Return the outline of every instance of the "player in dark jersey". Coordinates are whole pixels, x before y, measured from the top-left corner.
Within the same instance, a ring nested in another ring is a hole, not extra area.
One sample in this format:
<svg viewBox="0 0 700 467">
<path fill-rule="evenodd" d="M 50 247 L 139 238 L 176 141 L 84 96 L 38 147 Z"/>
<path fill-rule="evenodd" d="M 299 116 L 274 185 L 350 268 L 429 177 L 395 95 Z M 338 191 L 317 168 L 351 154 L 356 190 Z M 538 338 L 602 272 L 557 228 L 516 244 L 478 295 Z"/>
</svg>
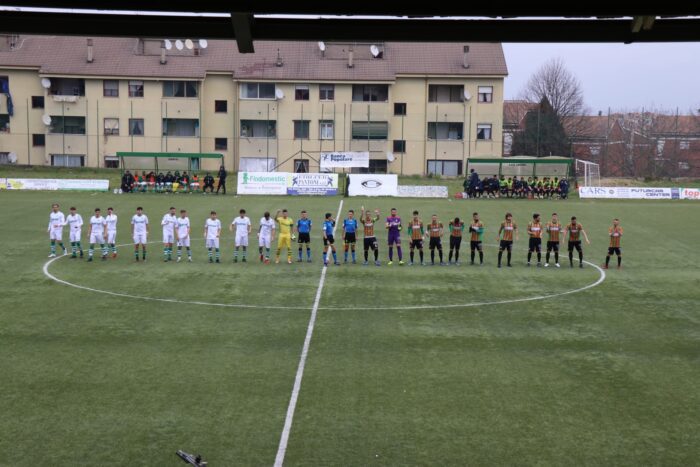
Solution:
<svg viewBox="0 0 700 467">
<path fill-rule="evenodd" d="M 581 245 L 581 234 L 585 239 L 587 244 L 591 244 L 586 233 L 581 224 L 577 222 L 576 216 L 571 217 L 571 218 L 571 223 L 565 227 L 564 233 L 564 237 L 568 236 L 568 254 L 570 262 L 570 267 L 574 268 L 573 259 L 573 250 L 576 249 L 579 257 L 579 267 L 583 269 L 583 251 Z"/>
<path fill-rule="evenodd" d="M 297 231 L 299 235 L 298 240 L 298 257 L 297 262 L 302 262 L 303 245 L 306 245 L 307 262 L 312 262 L 311 256 L 310 239 L 310 232 L 312 225 L 312 221 L 308 218 L 308 214 L 306 210 L 302 210 L 299 218 L 297 222 Z"/>
<path fill-rule="evenodd" d="M 527 265 L 531 266 L 531 258 L 534 251 L 537 255 L 537 267 L 542 267 L 541 258 L 541 245 L 542 227 L 539 214 L 535 213 L 533 216 L 533 221 L 529 222 L 527 226 L 527 232 L 529 236 L 529 242 L 527 260 Z"/>
<path fill-rule="evenodd" d="M 450 248 L 448 258 L 448 264 L 453 264 L 459 266 L 459 252 L 461 244 L 463 232 L 465 227 L 464 223 L 460 221 L 460 217 L 456 217 L 454 220 L 449 223 L 450 239 Z M 453 253 L 455 261 L 456 262 L 452 263 Z"/>
<path fill-rule="evenodd" d="M 348 263 L 348 250 L 351 249 L 352 257 L 352 263 L 356 265 L 356 234 L 358 225 L 357 221 L 354 217 L 354 210 L 348 210 L 348 217 L 343 222 L 344 257 L 344 263 Z"/>
<path fill-rule="evenodd" d="M 474 212 L 472 221 L 469 227 L 470 237 L 470 247 L 471 259 L 470 264 L 475 265 L 475 254 L 477 250 L 479 254 L 480 264 L 483 265 L 483 240 L 484 224 L 480 221 L 478 212 Z"/>
<path fill-rule="evenodd" d="M 410 237 L 410 259 L 409 266 L 414 265 L 414 259 L 415 249 L 418 249 L 420 261 L 421 265 L 425 265 L 424 261 L 423 240 L 425 232 L 423 224 L 419 217 L 418 211 L 413 211 L 413 218 L 409 224 L 408 229 L 408 233 Z"/>
<path fill-rule="evenodd" d="M 434 214 L 431 219 L 431 222 L 428 227 L 429 241 L 429 246 L 431 258 L 431 265 L 435 266 L 435 250 L 437 249 L 439 257 L 439 264 L 442 266 L 446 265 L 443 260 L 443 253 L 441 239 L 444 231 L 444 227 L 442 223 L 438 221 L 438 217 Z"/>
<path fill-rule="evenodd" d="M 324 253 L 323 251 L 324 266 L 327 266 L 329 261 L 328 254 L 329 248 L 332 252 L 333 259 L 335 265 L 340 265 L 337 259 L 336 249 L 334 245 L 334 235 L 335 221 L 332 217 L 332 213 L 325 213 L 325 220 L 323 226 L 323 235 Z"/>
<path fill-rule="evenodd" d="M 364 228 L 364 261 L 363 265 L 368 265 L 368 260 L 369 250 L 372 249 L 374 253 L 375 266 L 380 266 L 381 264 L 378 259 L 379 253 L 378 248 L 378 244 L 374 230 L 376 224 L 380 218 L 380 211 L 377 209 L 374 210 L 374 217 L 370 211 L 365 211 L 364 205 L 361 207 L 361 222 Z"/>
<path fill-rule="evenodd" d="M 513 222 L 511 213 L 507 213 L 505 216 L 505 220 L 501 225 L 498 232 L 497 239 L 499 241 L 498 268 L 500 268 L 503 251 L 507 250 L 507 266 L 511 268 L 511 258 L 513 241 L 515 235 L 515 240 L 518 240 L 517 225 Z"/>
</svg>

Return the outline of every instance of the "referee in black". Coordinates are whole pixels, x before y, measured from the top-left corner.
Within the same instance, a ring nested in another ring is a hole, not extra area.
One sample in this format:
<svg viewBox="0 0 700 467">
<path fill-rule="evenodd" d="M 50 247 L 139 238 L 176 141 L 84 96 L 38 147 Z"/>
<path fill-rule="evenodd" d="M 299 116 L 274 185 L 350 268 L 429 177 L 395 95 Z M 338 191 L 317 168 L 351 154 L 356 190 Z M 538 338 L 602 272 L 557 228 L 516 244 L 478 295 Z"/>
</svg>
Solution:
<svg viewBox="0 0 700 467">
<path fill-rule="evenodd" d="M 220 188 L 223 188 L 223 193 L 225 196 L 226 192 L 226 182 L 227 172 L 224 167 L 225 166 L 221 165 L 218 174 L 218 184 L 217 188 L 216 193 L 218 196 Z"/>
</svg>

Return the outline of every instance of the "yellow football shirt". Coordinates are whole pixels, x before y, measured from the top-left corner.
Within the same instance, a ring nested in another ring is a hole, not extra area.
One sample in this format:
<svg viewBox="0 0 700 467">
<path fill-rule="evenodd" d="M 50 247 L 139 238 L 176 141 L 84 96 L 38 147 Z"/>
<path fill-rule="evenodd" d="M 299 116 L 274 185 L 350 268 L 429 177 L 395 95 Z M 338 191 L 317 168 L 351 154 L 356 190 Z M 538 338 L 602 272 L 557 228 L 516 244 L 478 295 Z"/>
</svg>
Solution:
<svg viewBox="0 0 700 467">
<path fill-rule="evenodd" d="M 276 220 L 279 226 L 279 236 L 290 236 L 292 227 L 294 223 L 292 219 L 288 217 L 289 218 L 278 217 Z"/>
</svg>

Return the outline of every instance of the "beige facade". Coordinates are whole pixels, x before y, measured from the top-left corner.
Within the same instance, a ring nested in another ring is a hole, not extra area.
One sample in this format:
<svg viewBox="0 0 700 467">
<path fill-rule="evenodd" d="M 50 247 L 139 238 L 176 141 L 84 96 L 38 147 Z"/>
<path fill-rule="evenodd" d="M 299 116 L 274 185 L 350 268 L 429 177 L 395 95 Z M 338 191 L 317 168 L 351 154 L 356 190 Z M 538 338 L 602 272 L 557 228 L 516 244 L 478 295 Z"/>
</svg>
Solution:
<svg viewBox="0 0 700 467">
<path fill-rule="evenodd" d="M 363 79 L 356 68 L 388 66 L 388 60 L 357 61 L 357 67 L 350 68 L 344 60 L 335 58 L 334 72 L 321 70 L 315 75 L 307 60 L 305 71 L 296 73 L 299 64 L 284 62 L 284 76 L 265 76 L 265 67 L 256 76 L 254 64 L 239 72 L 203 63 L 198 70 L 172 71 L 170 63 L 153 65 L 146 73 L 125 75 L 116 68 L 111 72 L 103 65 L 98 76 L 75 69 L 56 73 L 47 66 L 19 66 L 6 58 L 23 51 L 0 52 L 0 80 L 5 79 L 15 110 L 0 134 L 0 162 L 11 162 L 5 154 L 16 155 L 17 164 L 107 166 L 114 163 L 117 151 L 221 153 L 228 169 L 245 170 L 318 171 L 319 153 L 327 151 L 371 151 L 372 170 L 409 175 L 432 173 L 451 175 L 463 173 L 468 157 L 498 157 L 502 156 L 504 64 L 499 73 L 453 73 L 461 67 L 420 73 L 402 70 L 363 73 L 373 79 Z M 0 117 L 8 114 L 7 97 L 0 95 Z M 203 170 L 218 162 L 203 159 Z M 408 45 L 403 45 L 395 54 L 404 53 Z M 163 76 L 153 76 L 158 70 L 167 71 Z M 463 55 L 455 54 L 458 66 Z M 215 48 L 225 41 L 212 41 Z M 353 76 L 341 77 L 345 70 Z"/>
</svg>

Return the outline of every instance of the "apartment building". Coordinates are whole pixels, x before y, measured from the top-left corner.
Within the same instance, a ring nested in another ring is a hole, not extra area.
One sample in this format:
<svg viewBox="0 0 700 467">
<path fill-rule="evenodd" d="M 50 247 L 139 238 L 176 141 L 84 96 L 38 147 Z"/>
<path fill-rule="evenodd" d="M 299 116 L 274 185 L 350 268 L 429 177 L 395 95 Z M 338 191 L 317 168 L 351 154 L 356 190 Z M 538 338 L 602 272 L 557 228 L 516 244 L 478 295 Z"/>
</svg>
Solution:
<svg viewBox="0 0 700 467">
<path fill-rule="evenodd" d="M 503 144 L 503 84 L 507 71 L 501 43 L 376 43 L 256 42 L 256 54 L 238 54 L 235 42 L 218 40 L 176 42 L 135 38 L 99 38 L 44 36 L 0 36 L 0 163 L 57 166 L 116 167 L 118 151 L 147 152 L 221 153 L 229 170 L 319 171 L 318 154 L 329 151 L 370 151 L 370 171 L 406 174 L 437 174 L 453 176 L 462 174 L 468 157 L 501 157 Z M 213 170 L 203 158 L 200 168 Z"/>
</svg>

